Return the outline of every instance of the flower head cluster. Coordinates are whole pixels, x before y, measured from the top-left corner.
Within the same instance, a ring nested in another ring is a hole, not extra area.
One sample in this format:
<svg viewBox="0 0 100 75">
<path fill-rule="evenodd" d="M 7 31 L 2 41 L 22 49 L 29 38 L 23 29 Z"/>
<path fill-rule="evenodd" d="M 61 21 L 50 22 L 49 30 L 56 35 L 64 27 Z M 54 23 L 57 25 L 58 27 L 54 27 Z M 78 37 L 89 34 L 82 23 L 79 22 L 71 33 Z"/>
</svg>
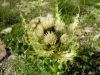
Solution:
<svg viewBox="0 0 100 75">
<path fill-rule="evenodd" d="M 47 46 L 48 44 L 51 45 L 55 44 L 58 38 L 59 41 L 60 42 L 63 44 L 66 43 L 67 37 L 66 33 L 65 35 L 64 33 L 65 25 L 59 18 L 54 22 L 54 19 L 52 15 L 50 14 L 49 14 L 45 17 L 38 17 L 38 20 L 36 17 L 36 20 L 34 19 L 30 21 L 31 29 L 35 29 L 35 32 L 38 37 L 42 37 L 44 41 L 44 42 Z M 60 35 L 59 39 L 56 35 L 55 32 L 60 32 L 60 34 L 63 33 L 63 35 Z M 37 23 L 38 22 L 40 23 Z M 52 30 L 53 29 L 55 30 Z"/>
<path fill-rule="evenodd" d="M 69 50 L 72 51 L 73 49 L 74 47 L 76 51 L 76 45 L 74 46 L 73 44 L 69 44 L 72 46 L 67 48 L 71 48 L 70 49 L 66 49 L 67 45 L 70 43 L 73 43 L 69 41 L 72 41 L 73 41 L 74 38 L 72 38 L 69 40 L 68 38 L 68 34 L 66 34 L 65 24 L 63 22 L 60 18 L 56 18 L 55 20 L 51 14 L 49 14 L 45 17 L 39 17 L 35 19 L 32 20 L 29 25 L 31 26 L 26 25 L 29 27 L 27 27 L 29 42 L 32 46 L 37 55 L 45 57 L 46 56 L 48 56 L 53 55 L 58 61 L 59 63 L 59 61 L 63 62 L 68 60 L 72 60 L 72 58 L 77 54 L 73 52 L 69 53 Z M 76 20 L 74 24 L 75 24 L 75 28 L 78 21 Z M 30 30 L 29 28 L 30 26 Z M 58 53 L 55 53 L 56 52 Z"/>
</svg>

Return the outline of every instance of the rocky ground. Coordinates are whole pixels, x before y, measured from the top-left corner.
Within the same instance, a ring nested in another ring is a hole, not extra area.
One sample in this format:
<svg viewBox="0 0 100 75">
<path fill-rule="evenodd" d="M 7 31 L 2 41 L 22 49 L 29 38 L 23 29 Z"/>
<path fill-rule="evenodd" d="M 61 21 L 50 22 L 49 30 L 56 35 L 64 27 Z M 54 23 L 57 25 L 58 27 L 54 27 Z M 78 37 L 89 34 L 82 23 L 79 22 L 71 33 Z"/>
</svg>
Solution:
<svg viewBox="0 0 100 75">
<path fill-rule="evenodd" d="M 14 56 L 10 55 L 10 52 L 9 52 L 4 44 L 5 43 L 0 42 L 0 75 L 18 75 L 14 73 L 16 73 L 16 72 L 12 70 L 14 70 L 11 65 L 10 62 Z"/>
</svg>

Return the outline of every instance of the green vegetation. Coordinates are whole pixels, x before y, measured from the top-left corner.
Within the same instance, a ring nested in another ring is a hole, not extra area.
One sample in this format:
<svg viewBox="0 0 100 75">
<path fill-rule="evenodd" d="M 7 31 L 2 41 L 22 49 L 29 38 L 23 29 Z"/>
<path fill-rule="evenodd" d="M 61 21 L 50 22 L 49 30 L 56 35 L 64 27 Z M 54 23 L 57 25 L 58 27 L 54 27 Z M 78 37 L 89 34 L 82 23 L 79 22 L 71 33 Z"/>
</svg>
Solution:
<svg viewBox="0 0 100 75">
<path fill-rule="evenodd" d="M 7 75 L 99 75 L 100 73 L 100 5 L 95 5 L 100 2 L 100 0 L 48 0 L 11 0 L 5 1 L 7 0 L 1 0 L 0 3 L 0 41 L 3 41 L 6 45 L 7 49 L 9 49 L 11 53 L 11 56 L 9 56 L 7 62 L 9 66 L 8 67 Z M 7 31 L 6 27 L 7 28 L 11 27 L 11 31 Z M 2 74 L 2 66 L 0 66 L 1 73 L 0 74 Z"/>
</svg>

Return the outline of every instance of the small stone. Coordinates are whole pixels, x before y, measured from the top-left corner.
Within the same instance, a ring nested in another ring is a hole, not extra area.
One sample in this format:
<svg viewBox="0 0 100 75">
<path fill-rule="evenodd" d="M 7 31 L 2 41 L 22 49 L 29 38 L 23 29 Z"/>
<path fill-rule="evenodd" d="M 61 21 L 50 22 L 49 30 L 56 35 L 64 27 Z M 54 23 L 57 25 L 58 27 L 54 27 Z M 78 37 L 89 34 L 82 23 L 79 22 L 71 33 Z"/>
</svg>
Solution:
<svg viewBox="0 0 100 75">
<path fill-rule="evenodd" d="M 0 61 L 5 57 L 7 53 L 6 54 L 5 46 L 1 41 L 0 44 Z"/>
<path fill-rule="evenodd" d="M 96 6 L 100 6 L 100 3 L 96 3 Z"/>
<path fill-rule="evenodd" d="M 95 46 L 97 52 L 100 52 L 100 47 L 99 46 Z"/>
<path fill-rule="evenodd" d="M 12 27 L 9 27 L 5 29 L 0 32 L 2 34 L 7 34 L 11 32 L 12 31 Z"/>
</svg>

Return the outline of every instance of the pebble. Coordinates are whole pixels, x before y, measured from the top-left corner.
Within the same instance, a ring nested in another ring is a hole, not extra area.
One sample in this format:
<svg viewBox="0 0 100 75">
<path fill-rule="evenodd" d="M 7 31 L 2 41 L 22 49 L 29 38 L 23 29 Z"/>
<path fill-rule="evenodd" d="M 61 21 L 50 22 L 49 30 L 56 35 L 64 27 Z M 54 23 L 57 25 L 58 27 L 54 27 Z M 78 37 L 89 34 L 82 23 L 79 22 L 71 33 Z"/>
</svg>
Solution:
<svg viewBox="0 0 100 75">
<path fill-rule="evenodd" d="M 0 43 L 0 62 L 5 56 L 6 58 L 7 53 L 6 52 L 5 46 L 1 41 Z"/>
</svg>

